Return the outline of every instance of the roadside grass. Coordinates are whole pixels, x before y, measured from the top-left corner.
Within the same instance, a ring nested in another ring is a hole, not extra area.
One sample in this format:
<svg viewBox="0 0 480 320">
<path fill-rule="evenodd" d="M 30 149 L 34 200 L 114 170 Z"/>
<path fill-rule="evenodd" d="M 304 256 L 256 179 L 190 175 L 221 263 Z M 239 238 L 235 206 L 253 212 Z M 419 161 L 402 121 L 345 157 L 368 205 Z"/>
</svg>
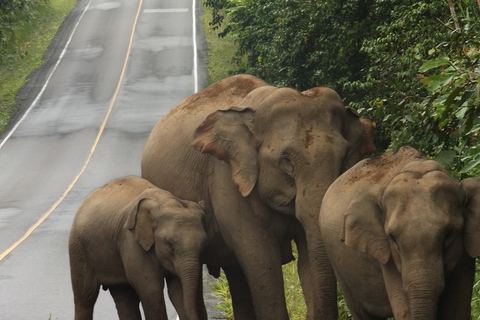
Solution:
<svg viewBox="0 0 480 320">
<path fill-rule="evenodd" d="M 26 81 L 27 76 L 40 67 L 44 62 L 43 57 L 48 47 L 62 22 L 71 10 L 76 4 L 78 0 L 49 0 L 47 3 L 39 2 L 38 8 L 38 13 L 33 18 L 25 19 L 20 19 L 13 28 L 15 32 L 13 39 L 14 41 L 3 47 L 0 52 L 0 132 L 4 131 L 6 126 L 16 111 L 16 100 L 17 92 Z"/>
<path fill-rule="evenodd" d="M 296 259 L 282 267 L 284 278 L 284 287 L 287 304 L 287 309 L 290 319 L 295 320 L 304 320 L 306 316 L 306 307 L 302 291 L 297 273 L 297 266 Z M 220 277 L 220 279 L 212 284 L 213 292 L 214 296 L 218 298 L 221 302 L 216 307 L 221 310 L 226 320 L 234 320 L 233 313 L 232 302 L 227 280 L 223 272 Z M 294 252 L 295 257 L 297 260 L 297 251 L 295 247 Z"/>
<path fill-rule="evenodd" d="M 212 9 L 204 7 L 202 19 L 208 50 L 207 62 L 208 78 L 208 83 L 212 84 L 239 71 L 239 67 L 233 58 L 235 55 L 236 50 L 235 39 L 229 34 L 223 38 L 218 37 L 219 30 L 212 30 L 211 26 L 209 26 L 209 22 L 212 21 Z"/>
</svg>

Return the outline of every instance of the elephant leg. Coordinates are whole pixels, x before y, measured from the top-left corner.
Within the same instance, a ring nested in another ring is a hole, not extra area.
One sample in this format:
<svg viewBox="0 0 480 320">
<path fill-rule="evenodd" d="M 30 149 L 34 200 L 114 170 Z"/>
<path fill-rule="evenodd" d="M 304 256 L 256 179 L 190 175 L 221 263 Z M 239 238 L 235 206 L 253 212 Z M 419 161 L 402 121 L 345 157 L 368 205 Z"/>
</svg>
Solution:
<svg viewBox="0 0 480 320">
<path fill-rule="evenodd" d="M 301 232 L 295 239 L 298 252 L 298 260 L 297 264 L 299 276 L 307 307 L 307 315 L 306 319 L 337 319 L 338 315 L 337 304 L 337 286 L 336 277 L 326 252 L 324 245 L 323 240 L 312 237 L 308 241 L 305 232 Z M 310 231 L 310 234 L 320 233 L 317 226 L 309 226 L 316 232 Z M 321 257 L 316 259 L 310 257 Z"/>
<path fill-rule="evenodd" d="M 139 307 L 139 300 L 138 296 L 133 288 L 129 286 L 113 286 L 109 288 L 110 293 L 114 300 L 117 310 L 118 315 L 120 320 L 142 320 Z"/>
<path fill-rule="evenodd" d="M 164 286 L 163 278 L 157 282 L 152 280 L 148 281 L 144 277 L 144 281 L 135 281 L 135 287 L 143 307 L 144 312 L 146 320 L 167 320 L 168 318 L 165 303 L 163 290 Z"/>
<path fill-rule="evenodd" d="M 385 283 L 385 285 L 388 296 L 393 314 L 395 319 L 410 319 L 411 317 L 409 304 L 408 299 L 405 292 L 403 288 L 402 275 L 398 271 L 392 259 L 386 264 L 382 264 L 381 268 Z"/>
<path fill-rule="evenodd" d="M 186 319 L 188 318 L 186 310 L 187 306 L 184 305 L 183 295 L 183 291 L 181 281 L 178 277 L 168 277 L 166 278 L 169 297 L 178 314 L 180 319 Z M 206 320 L 208 319 L 206 310 L 203 298 L 203 288 L 202 281 L 199 281 L 199 286 L 198 290 L 196 310 L 199 320 Z"/>
<path fill-rule="evenodd" d="M 387 318 L 372 315 L 365 310 L 360 302 L 351 291 L 350 289 L 341 278 L 338 278 L 338 281 L 343 294 L 344 299 L 352 316 L 356 320 L 387 320 Z"/>
<path fill-rule="evenodd" d="M 259 231 L 253 234 L 262 238 L 262 239 L 256 243 L 252 243 L 255 237 L 251 237 L 247 243 L 241 243 L 235 250 L 243 273 L 238 269 L 234 281 L 238 282 L 238 290 L 244 288 L 241 294 L 245 294 L 246 289 L 250 288 L 251 295 L 255 311 L 256 318 L 264 320 L 272 319 L 279 320 L 288 319 L 284 290 L 280 244 L 274 240 L 276 238 L 271 235 L 267 235 Z M 248 286 L 239 286 L 245 282 L 245 278 Z M 237 292 L 232 292 L 232 295 Z M 250 317 L 249 319 L 255 319 Z"/>
<path fill-rule="evenodd" d="M 217 189 L 221 188 L 221 192 L 214 193 L 211 200 L 220 230 L 225 242 L 234 253 L 238 262 L 244 273 L 244 279 L 239 272 L 235 272 L 236 276 L 232 280 L 239 285 L 234 284 L 232 295 L 237 295 L 237 289 L 242 295 L 247 293 L 245 279 L 250 290 L 257 319 L 266 320 L 287 320 L 288 316 L 285 299 L 282 269 L 281 243 L 282 239 L 275 235 L 273 225 L 275 217 L 263 211 L 263 204 L 254 202 L 260 199 L 251 199 L 252 203 L 245 201 L 234 184 L 229 179 L 228 183 L 216 185 Z M 226 163 L 216 166 L 215 177 L 220 176 L 231 175 L 231 169 Z M 238 199 L 231 199 L 233 194 Z M 241 319 L 235 314 L 236 320 Z M 226 180 L 220 177 L 221 182 Z M 256 319 L 251 316 L 247 319 Z"/>
<path fill-rule="evenodd" d="M 437 319 L 442 320 L 452 319 L 459 320 L 469 320 L 471 316 L 471 310 L 472 288 L 474 284 L 475 272 L 475 259 L 471 258 L 465 253 L 453 271 L 446 275 L 445 284 L 445 288 L 439 299 L 437 315 Z"/>
<path fill-rule="evenodd" d="M 244 273 L 240 267 L 223 267 L 226 276 L 229 284 L 230 293 L 232 298 L 232 302 L 234 313 L 234 318 L 239 320 L 248 319 L 254 320 L 256 319 L 254 306 L 252 296 L 245 277 Z"/>
<path fill-rule="evenodd" d="M 93 318 L 94 305 L 95 305 L 98 296 L 99 290 L 99 285 L 96 289 L 92 288 L 88 291 L 84 291 L 80 294 L 78 293 L 74 293 L 75 313 L 75 320 L 92 320 Z M 75 292 L 75 288 L 74 291 Z"/>
<path fill-rule="evenodd" d="M 168 277 L 166 278 L 169 297 L 178 314 L 180 319 L 185 319 L 186 317 L 185 308 L 183 298 L 183 293 L 181 281 L 178 277 L 175 277 L 171 276 L 173 277 Z"/>
<path fill-rule="evenodd" d="M 100 286 L 95 280 L 88 268 L 83 268 L 76 263 L 71 263 L 72 287 L 74 296 L 75 312 L 75 320 L 89 320 L 93 319 L 94 306 L 98 297 Z"/>
<path fill-rule="evenodd" d="M 199 281 L 198 288 L 198 292 L 197 290 L 198 295 L 197 302 L 197 311 L 199 312 L 198 317 L 199 315 L 199 320 L 208 320 L 208 316 L 204 300 L 203 291 L 203 281 Z"/>
</svg>

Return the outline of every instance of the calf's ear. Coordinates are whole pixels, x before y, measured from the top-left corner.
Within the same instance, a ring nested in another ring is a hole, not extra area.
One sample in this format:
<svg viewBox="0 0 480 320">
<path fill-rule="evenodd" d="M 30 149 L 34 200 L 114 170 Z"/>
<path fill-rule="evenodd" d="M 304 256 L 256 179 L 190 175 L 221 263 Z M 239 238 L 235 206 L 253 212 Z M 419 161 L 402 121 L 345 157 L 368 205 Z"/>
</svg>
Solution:
<svg viewBox="0 0 480 320">
<path fill-rule="evenodd" d="M 384 223 L 383 214 L 379 206 L 371 199 L 366 197 L 352 202 L 344 216 L 344 220 L 343 229 L 341 235 L 341 240 L 348 246 L 354 249 L 368 254 L 384 265 L 389 261 L 391 253 L 389 240 L 384 231 Z"/>
<path fill-rule="evenodd" d="M 471 257 L 475 258 L 480 255 L 480 177 L 478 178 L 468 178 L 461 181 L 461 185 L 466 194 L 465 205 L 466 209 L 465 216 L 464 241 L 464 245 L 467 252 Z"/>
<path fill-rule="evenodd" d="M 145 251 L 149 251 L 155 242 L 154 237 L 154 231 L 156 223 L 152 216 L 151 211 L 153 208 L 159 206 L 156 200 L 148 198 L 143 198 L 131 205 L 126 209 L 127 218 L 124 227 L 130 230 L 135 234 L 135 238 Z"/>
</svg>

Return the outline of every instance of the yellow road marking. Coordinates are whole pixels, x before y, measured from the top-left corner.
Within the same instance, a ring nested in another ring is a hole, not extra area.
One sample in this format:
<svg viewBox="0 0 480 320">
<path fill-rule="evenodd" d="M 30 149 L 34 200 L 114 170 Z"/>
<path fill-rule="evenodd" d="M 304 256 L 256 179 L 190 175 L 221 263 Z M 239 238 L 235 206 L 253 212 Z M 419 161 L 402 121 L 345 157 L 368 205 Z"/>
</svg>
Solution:
<svg viewBox="0 0 480 320">
<path fill-rule="evenodd" d="M 85 163 L 80 172 L 74 179 L 62 195 L 46 213 L 16 242 L 4 252 L 0 256 L 0 261 L 4 259 L 9 254 L 31 235 L 51 214 L 65 198 L 72 189 L 86 169 L 91 159 L 105 128 L 120 89 L 126 69 L 129 57 L 135 31 L 143 0 L 140 0 L 130 38 L 126 56 L 120 77 L 112 99 L 96 138 Z"/>
</svg>

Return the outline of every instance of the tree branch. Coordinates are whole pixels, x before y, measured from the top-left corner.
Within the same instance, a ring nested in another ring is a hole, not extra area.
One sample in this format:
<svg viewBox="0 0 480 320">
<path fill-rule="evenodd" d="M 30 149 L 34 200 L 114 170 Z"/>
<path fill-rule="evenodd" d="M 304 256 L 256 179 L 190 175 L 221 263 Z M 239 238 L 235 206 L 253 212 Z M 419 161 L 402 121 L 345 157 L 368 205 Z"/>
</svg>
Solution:
<svg viewBox="0 0 480 320">
<path fill-rule="evenodd" d="M 454 21 L 455 26 L 455 30 L 461 29 L 460 28 L 460 26 L 458 20 L 452 0 L 448 0 L 448 3 L 452 17 Z M 478 3 L 480 0 L 477 0 Z"/>
</svg>

